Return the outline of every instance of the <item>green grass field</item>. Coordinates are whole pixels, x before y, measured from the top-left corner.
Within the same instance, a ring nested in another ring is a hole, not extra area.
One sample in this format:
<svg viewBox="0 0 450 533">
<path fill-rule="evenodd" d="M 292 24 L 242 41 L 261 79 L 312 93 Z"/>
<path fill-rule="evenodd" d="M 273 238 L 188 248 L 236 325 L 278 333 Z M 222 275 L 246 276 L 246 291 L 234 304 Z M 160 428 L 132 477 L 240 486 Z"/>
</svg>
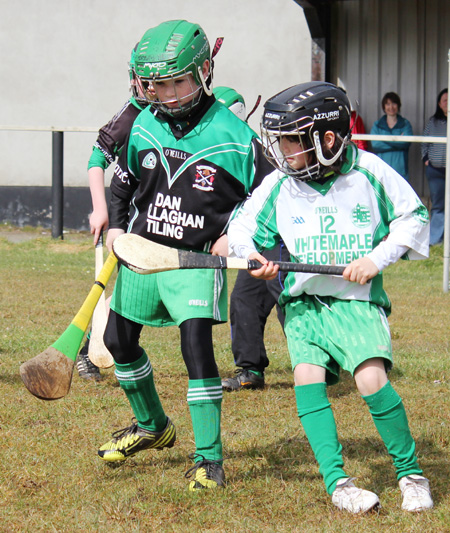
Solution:
<svg viewBox="0 0 450 533">
<path fill-rule="evenodd" d="M 180 352 L 177 328 L 144 329 L 142 340 L 155 371 L 155 379 L 165 410 L 177 426 L 178 440 L 171 450 L 143 452 L 114 468 L 97 458 L 97 448 L 109 439 L 111 432 L 129 425 L 132 413 L 111 369 L 102 372 L 105 377 L 100 383 L 82 381 L 75 372 L 70 393 L 63 399 L 49 403 L 33 398 L 21 383 L 19 365 L 38 354 L 54 342 L 68 326 L 92 286 L 94 275 L 94 253 L 90 235 L 68 234 L 62 242 L 33 229 L 33 239 L 15 243 L 0 237 L 0 531 L 101 531 L 116 532 L 155 531 L 380 532 L 450 532 L 450 335 L 449 331 L 450 295 L 442 292 L 442 247 L 433 248 L 428 261 L 398 263 L 385 271 L 385 283 L 394 305 L 390 321 L 394 347 L 395 366 L 390 376 L 407 409 L 420 463 L 432 486 L 435 508 L 430 512 L 414 515 L 402 513 L 400 494 L 392 466 L 365 406 L 348 374 L 329 391 L 338 426 L 348 473 L 356 477 L 359 485 L 378 493 L 382 504 L 380 512 L 364 516 L 351 516 L 334 508 L 324 488 L 318 469 L 297 417 L 289 358 L 284 337 L 274 314 L 270 318 L 265 339 L 271 362 L 266 374 L 266 390 L 228 394 L 224 397 L 222 426 L 228 487 L 224 490 L 190 494 L 183 474 L 191 465 L 187 457 L 195 448 L 186 397 L 187 376 Z M 228 323 L 214 328 L 215 349 L 221 375 L 231 375 L 234 369 L 230 347 Z M 229 288 L 234 281 L 234 273 L 229 274 Z"/>
</svg>

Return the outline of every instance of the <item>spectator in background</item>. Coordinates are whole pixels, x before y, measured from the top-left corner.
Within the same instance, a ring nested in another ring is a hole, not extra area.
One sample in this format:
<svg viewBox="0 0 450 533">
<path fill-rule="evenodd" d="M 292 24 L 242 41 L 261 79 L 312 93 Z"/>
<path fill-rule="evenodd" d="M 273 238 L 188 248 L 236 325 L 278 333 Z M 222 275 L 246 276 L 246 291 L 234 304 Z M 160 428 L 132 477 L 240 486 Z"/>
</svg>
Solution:
<svg viewBox="0 0 450 533">
<path fill-rule="evenodd" d="M 389 92 L 384 95 L 381 104 L 382 108 L 385 114 L 372 125 L 371 134 L 376 135 L 390 135 L 394 136 L 403 135 L 408 136 L 413 134 L 412 127 L 409 121 L 399 114 L 401 106 L 400 96 L 393 92 Z M 408 163 L 408 155 L 410 143 L 394 141 L 390 142 L 384 141 L 372 141 L 372 148 L 375 153 L 409 182 Z"/>
<path fill-rule="evenodd" d="M 445 182 L 446 160 L 446 147 L 445 143 L 423 143 L 421 147 L 422 157 L 425 164 L 425 170 L 430 192 L 431 204 L 430 245 L 435 245 L 441 243 L 444 237 L 445 201 Z M 435 113 L 428 121 L 425 127 L 424 136 L 434 136 L 445 137 L 447 132 L 448 94 L 448 89 L 444 88 L 439 94 L 437 98 L 437 104 Z"/>
</svg>

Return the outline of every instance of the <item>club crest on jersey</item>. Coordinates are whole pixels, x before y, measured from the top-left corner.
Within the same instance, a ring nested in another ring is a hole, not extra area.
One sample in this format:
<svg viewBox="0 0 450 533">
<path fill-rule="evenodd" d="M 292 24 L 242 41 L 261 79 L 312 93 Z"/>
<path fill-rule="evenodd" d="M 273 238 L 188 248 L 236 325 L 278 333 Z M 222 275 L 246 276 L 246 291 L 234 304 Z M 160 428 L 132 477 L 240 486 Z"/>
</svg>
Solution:
<svg viewBox="0 0 450 533">
<path fill-rule="evenodd" d="M 204 191 L 210 191 L 214 190 L 213 182 L 214 182 L 217 169 L 204 165 L 197 165 L 196 168 L 195 181 L 192 187 Z"/>
<path fill-rule="evenodd" d="M 422 205 L 419 205 L 412 213 L 413 218 L 417 220 L 421 225 L 427 225 L 429 222 L 429 216 L 428 211 L 426 207 Z"/>
<path fill-rule="evenodd" d="M 359 228 L 363 228 L 369 226 L 371 222 L 371 215 L 369 207 L 361 205 L 362 204 L 357 204 L 355 208 L 351 211 L 352 221 L 355 226 Z"/>
<path fill-rule="evenodd" d="M 155 154 L 152 152 L 150 152 L 150 153 L 146 155 L 142 163 L 142 166 L 146 168 L 153 169 L 155 168 L 157 161 Z"/>
<path fill-rule="evenodd" d="M 156 156 L 153 152 L 149 152 L 144 158 L 144 161 L 142 161 L 142 166 L 146 168 L 154 169 L 156 166 Z"/>
</svg>

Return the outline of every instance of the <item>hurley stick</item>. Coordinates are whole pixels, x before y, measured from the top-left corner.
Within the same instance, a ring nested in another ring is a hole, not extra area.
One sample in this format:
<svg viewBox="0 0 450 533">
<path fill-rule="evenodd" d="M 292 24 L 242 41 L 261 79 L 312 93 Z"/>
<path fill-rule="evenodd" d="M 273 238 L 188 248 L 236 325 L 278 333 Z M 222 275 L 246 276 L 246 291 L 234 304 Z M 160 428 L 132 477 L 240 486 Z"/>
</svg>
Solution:
<svg viewBox="0 0 450 533">
<path fill-rule="evenodd" d="M 227 269 L 237 269 L 254 270 L 262 267 L 258 261 L 218 256 L 180 250 L 160 245 L 135 234 L 125 233 L 116 238 L 113 244 L 113 250 L 119 261 L 132 270 L 140 274 L 148 274 L 170 270 L 200 268 Z M 317 265 L 274 261 L 273 263 L 279 265 L 280 271 L 312 273 L 332 275 L 342 275 L 346 267 L 329 265 Z"/>
<path fill-rule="evenodd" d="M 107 316 L 105 294 L 103 291 L 93 313 L 91 326 L 91 330 L 89 339 L 88 356 L 92 363 L 101 368 L 108 368 L 114 365 L 114 360 L 111 354 L 106 347 L 103 341 L 103 336 L 107 321 Z M 103 232 L 101 232 L 95 248 L 95 278 L 99 275 L 104 264 L 103 249 Z"/>
<path fill-rule="evenodd" d="M 118 261 L 112 251 L 108 257 L 95 282 L 83 304 L 71 323 L 57 341 L 43 352 L 30 360 L 22 364 L 20 368 L 20 375 L 27 389 L 35 396 L 44 400 L 55 400 L 63 397 L 69 392 L 70 388 L 75 360 L 85 333 L 89 325 L 95 307 Z"/>
</svg>

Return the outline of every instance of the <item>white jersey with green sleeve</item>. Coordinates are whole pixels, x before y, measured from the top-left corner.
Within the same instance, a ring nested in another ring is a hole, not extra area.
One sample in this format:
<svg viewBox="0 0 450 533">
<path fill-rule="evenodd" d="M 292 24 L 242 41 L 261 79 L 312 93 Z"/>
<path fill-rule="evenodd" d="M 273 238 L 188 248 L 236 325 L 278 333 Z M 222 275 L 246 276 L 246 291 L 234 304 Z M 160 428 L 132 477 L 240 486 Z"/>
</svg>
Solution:
<svg viewBox="0 0 450 533">
<path fill-rule="evenodd" d="M 266 178 L 240 210 L 239 214 L 231 224 L 228 232 L 230 249 L 239 257 L 247 257 L 252 250 L 264 251 L 273 247 L 281 238 L 290 252 L 292 261 L 311 264 L 345 265 L 370 253 L 385 241 L 393 245 L 407 247 L 406 259 L 422 259 L 428 257 L 429 245 L 429 220 L 427 210 L 409 184 L 387 164 L 373 154 L 359 150 L 351 143 L 346 151 L 346 160 L 339 175 L 335 175 L 325 182 L 301 181 L 288 177 L 276 170 Z M 313 274 L 289 273 L 280 300 L 282 304 L 303 293 L 320 296 L 332 296 L 339 299 L 370 301 L 390 310 L 390 303 L 382 285 L 381 271 L 371 282 L 364 285 L 346 281 L 342 277 Z"/>
</svg>

